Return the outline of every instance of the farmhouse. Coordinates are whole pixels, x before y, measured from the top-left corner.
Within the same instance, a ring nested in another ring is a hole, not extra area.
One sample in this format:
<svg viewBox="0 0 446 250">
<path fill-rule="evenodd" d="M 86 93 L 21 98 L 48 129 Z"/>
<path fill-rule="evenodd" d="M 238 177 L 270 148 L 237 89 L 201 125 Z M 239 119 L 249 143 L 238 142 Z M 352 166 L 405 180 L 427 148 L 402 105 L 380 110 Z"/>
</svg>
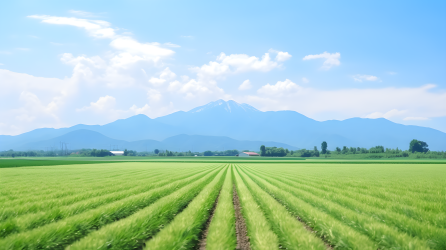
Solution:
<svg viewBox="0 0 446 250">
<path fill-rule="evenodd" d="M 238 155 L 240 157 L 245 157 L 256 156 L 260 156 L 260 155 L 254 152 L 243 152 Z"/>
<path fill-rule="evenodd" d="M 124 155 L 124 151 L 110 151 L 113 155 L 118 156 Z"/>
</svg>

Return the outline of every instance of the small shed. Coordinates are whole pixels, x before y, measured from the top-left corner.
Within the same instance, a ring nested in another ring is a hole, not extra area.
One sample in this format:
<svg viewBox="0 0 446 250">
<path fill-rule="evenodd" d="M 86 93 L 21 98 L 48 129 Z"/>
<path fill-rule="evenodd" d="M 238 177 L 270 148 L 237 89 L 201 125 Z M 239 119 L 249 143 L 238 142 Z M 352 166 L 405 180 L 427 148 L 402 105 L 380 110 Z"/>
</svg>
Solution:
<svg viewBox="0 0 446 250">
<path fill-rule="evenodd" d="M 242 152 L 241 154 L 240 152 L 238 156 L 241 157 L 247 157 L 256 156 L 260 156 L 260 155 L 254 152 Z"/>
<path fill-rule="evenodd" d="M 109 152 L 116 156 L 119 156 L 124 155 L 124 151 L 111 151 Z"/>
</svg>

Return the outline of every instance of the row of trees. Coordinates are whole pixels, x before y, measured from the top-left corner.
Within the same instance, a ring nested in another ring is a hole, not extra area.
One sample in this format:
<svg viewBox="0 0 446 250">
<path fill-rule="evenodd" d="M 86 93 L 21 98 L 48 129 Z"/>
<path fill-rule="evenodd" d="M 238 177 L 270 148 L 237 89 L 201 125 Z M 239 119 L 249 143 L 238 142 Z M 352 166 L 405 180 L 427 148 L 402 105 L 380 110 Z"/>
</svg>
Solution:
<svg viewBox="0 0 446 250">
<path fill-rule="evenodd" d="M 367 155 L 368 158 L 397 157 L 429 158 L 446 158 L 446 152 L 440 151 L 442 152 L 429 151 L 427 142 L 420 141 L 415 139 L 410 142 L 409 150 L 404 151 L 398 148 L 394 149 L 389 148 L 385 148 L 381 145 L 369 148 L 351 147 L 343 146 L 342 149 L 338 146 L 333 152 L 327 149 L 328 145 L 326 141 L 321 142 L 321 151 L 318 150 L 316 146 L 314 146 L 313 150 L 302 149 L 293 151 L 294 150 L 289 151 L 288 149 L 273 147 L 265 147 L 263 144 L 260 148 L 261 156 L 273 157 L 271 156 L 281 157 L 285 156 L 292 157 L 318 157 L 322 156 L 327 157 L 331 157 L 331 155 L 355 155 L 360 154 Z"/>
<path fill-rule="evenodd" d="M 261 156 L 274 157 L 281 157 L 285 156 L 289 153 L 288 149 L 285 149 L 281 147 L 280 148 L 274 147 L 265 147 L 263 144 L 260 148 L 260 154 Z"/>
</svg>

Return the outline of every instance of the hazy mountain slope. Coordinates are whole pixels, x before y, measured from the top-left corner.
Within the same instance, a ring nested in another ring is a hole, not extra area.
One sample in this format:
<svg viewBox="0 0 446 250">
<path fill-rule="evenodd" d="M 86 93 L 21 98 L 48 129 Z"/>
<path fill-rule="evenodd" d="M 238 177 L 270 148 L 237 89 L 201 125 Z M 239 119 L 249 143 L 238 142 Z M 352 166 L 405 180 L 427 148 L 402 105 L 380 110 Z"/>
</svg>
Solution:
<svg viewBox="0 0 446 250">
<path fill-rule="evenodd" d="M 60 142 L 68 143 L 68 149 L 94 148 L 99 149 L 109 149 L 118 148 L 121 150 L 127 149 L 141 151 L 153 151 L 154 149 L 180 151 L 197 151 L 201 152 L 207 150 L 226 150 L 231 149 L 246 150 L 258 150 L 261 145 L 283 147 L 291 149 L 298 149 L 287 144 L 271 142 L 249 141 L 240 141 L 225 137 L 202 136 L 196 135 L 179 135 L 168 138 L 162 141 L 150 140 L 142 140 L 130 142 L 122 140 L 113 139 L 94 131 L 84 129 L 80 129 L 51 139 L 37 142 L 30 142 L 16 149 L 19 150 L 47 150 L 60 148 Z"/>
<path fill-rule="evenodd" d="M 162 141 L 166 148 L 177 151 L 186 151 L 188 150 L 201 152 L 206 150 L 221 151 L 232 149 L 243 150 L 252 150 L 258 151 L 261 145 L 264 145 L 268 147 L 272 147 L 274 146 L 287 148 L 291 150 L 295 150 L 299 148 L 297 148 L 283 143 L 258 141 L 240 141 L 232 139 L 228 137 L 220 136 L 213 136 L 191 135 L 179 135 L 170 137 Z"/>
<path fill-rule="evenodd" d="M 353 118 L 342 121 L 335 120 L 320 122 L 307 117 L 294 111 L 274 111 L 262 112 L 246 104 L 239 104 L 233 101 L 219 100 L 186 112 L 180 111 L 155 119 L 151 119 L 144 115 L 138 115 L 125 119 L 121 119 L 105 125 L 77 125 L 69 128 L 55 129 L 38 129 L 16 136 L 0 136 L 0 150 L 20 148 L 27 143 L 47 140 L 80 129 L 86 129 L 98 132 L 112 139 L 128 141 L 155 140 L 160 141 L 170 137 L 183 134 L 213 136 L 225 136 L 236 140 L 259 141 L 273 141 L 279 143 L 283 143 L 297 147 L 311 149 L 315 146 L 319 148 L 322 141 L 327 141 L 329 149 L 345 146 L 352 147 L 364 147 L 368 148 L 378 145 L 391 148 L 407 149 L 411 140 L 416 139 L 428 142 L 430 150 L 446 150 L 446 133 L 434 129 L 416 126 L 408 126 L 395 123 L 385 119 L 375 119 Z M 183 145 L 181 141 L 176 141 L 177 145 Z"/>
</svg>

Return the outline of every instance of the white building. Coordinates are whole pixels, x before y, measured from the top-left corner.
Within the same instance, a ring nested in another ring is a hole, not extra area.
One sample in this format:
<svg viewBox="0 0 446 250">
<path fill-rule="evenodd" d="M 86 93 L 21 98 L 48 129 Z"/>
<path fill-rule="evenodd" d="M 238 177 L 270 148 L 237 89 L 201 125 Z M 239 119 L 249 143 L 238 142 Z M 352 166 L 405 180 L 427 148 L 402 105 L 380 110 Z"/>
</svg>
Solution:
<svg viewBox="0 0 446 250">
<path fill-rule="evenodd" d="M 119 156 L 124 155 L 124 151 L 109 151 L 116 156 Z"/>
<path fill-rule="evenodd" d="M 242 152 L 241 154 L 240 152 L 238 156 L 241 157 L 247 157 L 256 156 L 260 156 L 260 155 L 254 152 Z"/>
</svg>

